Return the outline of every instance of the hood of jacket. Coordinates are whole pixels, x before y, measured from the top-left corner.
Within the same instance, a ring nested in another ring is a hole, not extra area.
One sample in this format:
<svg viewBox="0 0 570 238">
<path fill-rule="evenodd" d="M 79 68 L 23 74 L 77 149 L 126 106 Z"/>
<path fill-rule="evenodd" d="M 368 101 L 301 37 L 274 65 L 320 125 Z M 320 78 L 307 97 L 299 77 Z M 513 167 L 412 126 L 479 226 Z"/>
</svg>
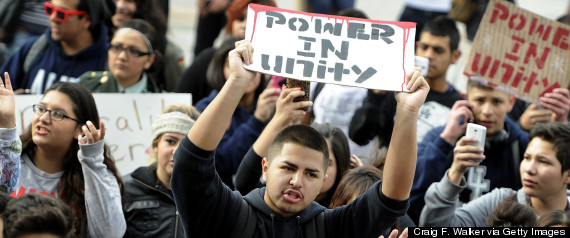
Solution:
<svg viewBox="0 0 570 238">
<path fill-rule="evenodd" d="M 527 132 L 520 128 L 520 126 L 508 117 L 505 117 L 505 123 L 508 127 L 509 139 L 508 138 L 509 143 L 514 141 L 520 138 L 524 140 L 528 140 L 528 132 Z M 528 144 L 528 143 L 529 142 L 525 143 Z"/>
<path fill-rule="evenodd" d="M 108 28 L 103 24 L 98 24 L 92 32 L 93 44 L 86 48 L 72 55 L 66 55 L 59 41 L 54 41 L 51 37 L 51 26 L 43 33 L 46 34 L 48 39 L 48 43 L 50 48 L 56 49 L 55 51 L 59 53 L 59 57 L 71 59 L 72 58 L 80 60 L 84 59 L 95 58 L 101 58 L 102 55 L 104 55 L 106 59 L 110 41 L 108 37 Z M 90 70 L 96 70 L 95 68 Z"/>
<path fill-rule="evenodd" d="M 260 217 L 265 220 L 270 220 L 273 218 L 274 223 L 285 223 L 292 222 L 296 224 L 298 223 L 301 225 L 306 223 L 325 210 L 326 208 L 313 201 L 310 205 L 300 212 L 291 216 L 287 218 L 284 217 L 279 214 L 271 209 L 264 201 L 265 187 L 259 188 L 252 191 L 243 198 L 254 208 L 258 211 L 258 218 Z"/>
</svg>

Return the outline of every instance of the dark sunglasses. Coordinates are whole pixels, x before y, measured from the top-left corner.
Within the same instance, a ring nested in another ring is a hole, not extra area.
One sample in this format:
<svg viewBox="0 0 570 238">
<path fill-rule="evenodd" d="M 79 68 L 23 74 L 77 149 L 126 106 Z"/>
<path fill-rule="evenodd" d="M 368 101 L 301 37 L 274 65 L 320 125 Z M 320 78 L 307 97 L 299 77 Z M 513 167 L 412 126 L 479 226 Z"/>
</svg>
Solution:
<svg viewBox="0 0 570 238">
<path fill-rule="evenodd" d="M 61 8 L 56 7 L 49 2 L 44 2 L 44 9 L 45 13 L 49 18 L 55 11 L 56 15 L 56 21 L 63 23 L 67 21 L 68 15 L 84 15 L 89 14 L 85 11 L 72 11 Z"/>
</svg>

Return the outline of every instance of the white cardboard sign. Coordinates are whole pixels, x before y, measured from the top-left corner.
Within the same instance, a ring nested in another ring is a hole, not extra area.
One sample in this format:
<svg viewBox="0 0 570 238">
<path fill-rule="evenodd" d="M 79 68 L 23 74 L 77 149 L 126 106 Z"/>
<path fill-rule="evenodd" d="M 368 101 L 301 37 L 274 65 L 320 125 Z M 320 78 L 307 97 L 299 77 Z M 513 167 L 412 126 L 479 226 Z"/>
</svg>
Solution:
<svg viewBox="0 0 570 238">
<path fill-rule="evenodd" d="M 191 105 L 191 98 L 190 94 L 175 93 L 163 94 L 125 94 L 95 93 L 93 95 L 96 102 L 101 121 L 105 123 L 106 127 L 105 143 L 109 146 L 117 167 L 121 175 L 128 174 L 138 167 L 150 164 L 151 142 L 152 137 L 151 126 L 153 118 L 157 115 L 161 114 L 162 110 L 168 106 L 178 104 Z M 18 134 L 20 134 L 30 125 L 33 115 L 32 105 L 39 103 L 43 95 L 16 95 L 15 99 L 16 105 L 16 118 Z"/>
<path fill-rule="evenodd" d="M 411 22 L 400 22 L 380 21 L 300 12 L 254 4 L 249 4 L 248 11 L 246 34 L 245 39 L 249 40 L 254 48 L 253 59 L 253 64 L 245 68 L 263 73 L 302 80 L 394 91 L 403 91 L 403 83 L 406 72 L 413 69 L 416 24 Z"/>
</svg>

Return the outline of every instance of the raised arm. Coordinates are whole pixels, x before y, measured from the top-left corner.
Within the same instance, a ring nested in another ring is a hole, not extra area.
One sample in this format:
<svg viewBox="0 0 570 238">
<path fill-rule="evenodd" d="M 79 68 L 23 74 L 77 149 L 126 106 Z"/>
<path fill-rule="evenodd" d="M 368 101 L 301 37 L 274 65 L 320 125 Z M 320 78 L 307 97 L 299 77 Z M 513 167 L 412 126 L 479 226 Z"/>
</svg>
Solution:
<svg viewBox="0 0 570 238">
<path fill-rule="evenodd" d="M 4 80 L 0 79 L 0 169 L 0 192 L 11 193 L 15 190 L 19 175 L 20 157 L 22 149 L 22 144 L 17 136 L 15 120 L 15 107 L 14 94 L 11 83 L 9 74 L 6 72 L 4 75 Z"/>
<path fill-rule="evenodd" d="M 386 161 L 384 169 L 384 177 L 382 187 L 382 192 L 386 197 L 397 200 L 406 200 L 409 196 L 416 166 L 417 152 L 417 144 L 416 139 L 418 114 L 420 108 L 424 102 L 429 91 L 429 86 L 421 74 L 417 69 L 406 76 L 406 89 L 410 90 L 410 93 L 398 93 L 395 95 L 397 102 L 396 117 L 391 141 L 388 149 Z"/>
<path fill-rule="evenodd" d="M 14 94 L 12 86 L 8 72 L 4 72 L 4 80 L 0 79 L 0 128 L 16 128 L 15 109 L 15 105 Z"/>
<path fill-rule="evenodd" d="M 294 121 L 307 113 L 301 109 L 304 107 L 312 106 L 312 102 L 306 101 L 293 102 L 293 99 L 300 96 L 302 96 L 306 93 L 298 88 L 289 89 L 284 87 L 280 95 L 276 105 L 276 111 L 275 115 L 268 124 L 254 144 L 253 148 L 256 153 L 262 157 L 266 157 L 269 146 L 277 134 L 283 129 L 288 126 Z"/>
<path fill-rule="evenodd" d="M 101 121 L 98 130 L 91 121 L 87 121 L 86 125 L 82 125 L 83 135 L 78 135 L 78 140 L 80 147 L 78 153 L 78 157 L 81 164 L 85 182 L 85 204 L 88 222 L 88 230 L 91 237 L 122 237 L 126 230 L 126 222 L 122 212 L 122 202 L 119 184 L 117 179 L 104 163 L 104 149 L 105 125 Z"/>
<path fill-rule="evenodd" d="M 229 233 L 236 222 L 236 217 L 229 214 L 237 214 L 241 208 L 243 200 L 241 195 L 233 192 L 226 186 L 222 182 L 216 171 L 214 162 L 215 150 L 221 139 L 237 106 L 240 99 L 255 74 L 243 68 L 243 63 L 250 64 L 253 50 L 250 43 L 246 41 L 236 42 L 236 48 L 229 53 L 230 76 L 220 92 L 202 113 L 188 134 L 181 142 L 174 155 L 174 164 L 171 182 L 171 186 L 177 208 L 180 215 L 186 236 L 191 237 L 228 237 Z"/>
<path fill-rule="evenodd" d="M 277 134 L 283 129 L 305 114 L 305 112 L 300 108 L 311 106 L 313 102 L 307 101 L 292 102 L 294 98 L 305 94 L 299 88 L 289 89 L 283 88 L 276 105 L 276 112 L 274 116 L 262 132 L 258 139 L 254 142 L 252 150 L 249 151 L 241 162 L 236 174 L 235 182 L 237 190 L 243 195 L 248 193 L 255 188 L 259 186 L 259 179 L 262 173 L 261 159 L 266 156 L 269 146 Z"/>
<path fill-rule="evenodd" d="M 193 144 L 202 149 L 211 151 L 215 150 L 220 141 L 243 94 L 256 74 L 242 67 L 243 62 L 248 65 L 252 63 L 252 59 L 253 49 L 251 45 L 248 41 L 240 41 L 236 43 L 236 48 L 229 53 L 230 75 L 224 86 L 216 97 L 203 112 L 189 132 L 188 137 Z"/>
<path fill-rule="evenodd" d="M 555 88 L 552 93 L 547 93 L 542 97 L 540 99 L 540 105 L 545 108 L 549 109 L 553 112 L 552 117 L 552 121 L 560 122 L 567 125 L 568 121 L 567 120 L 570 109 L 570 91 L 566 88 Z"/>
</svg>

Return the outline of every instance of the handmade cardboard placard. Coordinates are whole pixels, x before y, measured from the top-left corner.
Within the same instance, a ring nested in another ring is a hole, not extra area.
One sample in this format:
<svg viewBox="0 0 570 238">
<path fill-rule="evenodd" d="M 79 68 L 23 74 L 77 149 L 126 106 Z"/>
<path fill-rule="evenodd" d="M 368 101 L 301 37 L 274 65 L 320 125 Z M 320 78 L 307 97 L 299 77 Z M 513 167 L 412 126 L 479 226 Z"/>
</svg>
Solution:
<svg viewBox="0 0 570 238">
<path fill-rule="evenodd" d="M 508 2 L 492 0 L 489 3 L 475 37 L 470 55 L 465 70 L 465 74 L 482 80 L 492 86 L 497 87 L 512 93 L 526 101 L 536 103 L 540 97 L 556 88 L 569 86 L 570 80 L 570 26 L 557 22 L 548 19 L 518 7 Z"/>
<path fill-rule="evenodd" d="M 97 106 L 100 119 L 106 126 L 105 143 L 109 146 L 110 150 L 120 174 L 125 175 L 131 172 L 138 167 L 147 165 L 151 162 L 150 155 L 152 152 L 151 144 L 152 136 L 151 124 L 155 116 L 161 114 L 162 110 L 171 105 L 179 104 L 186 105 L 191 105 L 191 95 L 186 93 L 150 94 L 124 94 L 94 93 L 93 95 Z M 32 104 L 38 104 L 44 95 L 15 95 L 16 111 L 16 118 L 18 134 L 21 134 L 30 124 L 34 115 L 32 108 Z"/>
<path fill-rule="evenodd" d="M 246 34 L 245 39 L 250 41 L 254 49 L 252 65 L 245 67 L 251 70 L 272 75 L 302 80 L 394 91 L 403 91 L 403 85 L 406 72 L 412 70 L 414 65 L 415 29 L 415 23 L 409 22 L 398 22 L 380 21 L 300 12 L 254 4 L 249 4 L 248 11 Z"/>
</svg>

